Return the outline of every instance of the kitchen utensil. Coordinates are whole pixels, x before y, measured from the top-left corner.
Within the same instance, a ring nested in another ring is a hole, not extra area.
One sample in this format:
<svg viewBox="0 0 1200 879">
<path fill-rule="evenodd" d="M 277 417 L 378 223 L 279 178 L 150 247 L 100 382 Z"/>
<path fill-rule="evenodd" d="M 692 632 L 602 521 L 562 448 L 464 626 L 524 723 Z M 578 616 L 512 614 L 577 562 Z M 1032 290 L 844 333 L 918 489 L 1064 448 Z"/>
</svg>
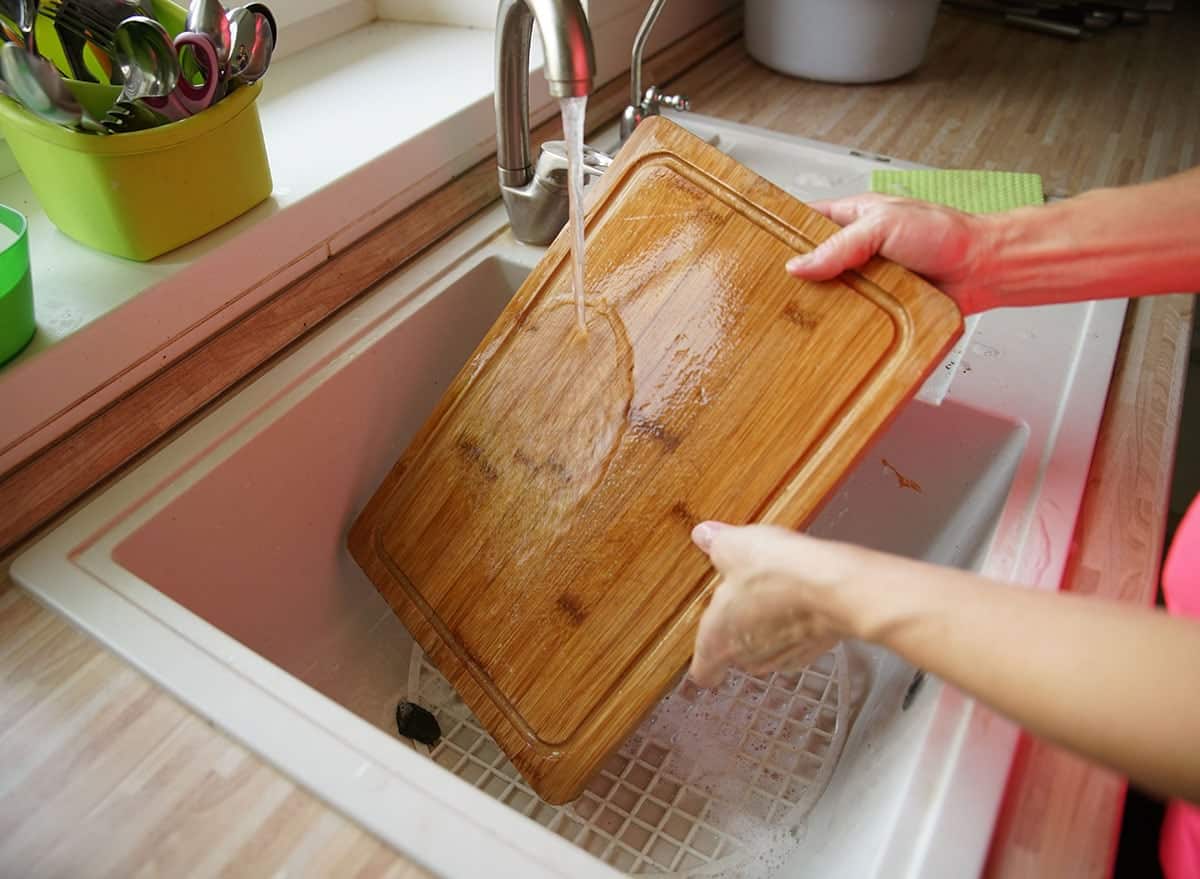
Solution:
<svg viewBox="0 0 1200 879">
<path fill-rule="evenodd" d="M 145 129 L 153 121 L 174 121 L 191 115 L 172 103 L 168 110 L 145 108 L 140 112 L 143 101 L 156 98 L 166 101 L 178 84 L 180 72 L 176 50 L 165 30 L 157 21 L 137 15 L 121 22 L 104 44 L 120 70 L 123 80 L 122 90 L 101 122 L 112 133 Z"/>
<path fill-rule="evenodd" d="M 87 82 L 97 82 L 84 63 L 84 47 L 90 42 L 98 46 L 106 38 L 110 38 L 112 32 L 119 23 L 126 18 L 137 15 L 153 16 L 149 0 L 142 3 L 137 0 L 46 0 L 39 9 L 40 13 L 54 22 L 55 31 L 63 50 L 64 57 L 74 79 Z M 93 33 L 100 38 L 93 40 Z"/>
<path fill-rule="evenodd" d="M 248 17 L 239 17 L 238 32 L 237 60 L 231 58 L 228 76 L 230 83 L 249 84 L 255 82 L 264 75 L 269 65 L 274 46 L 274 37 L 269 20 L 264 15 L 246 10 Z"/>
<path fill-rule="evenodd" d="M 172 119 L 148 106 L 142 100 L 119 100 L 105 114 L 102 123 L 111 133 L 127 133 L 146 130 L 170 123 Z"/>
<path fill-rule="evenodd" d="M 230 47 L 230 27 L 224 8 L 219 0 L 192 0 L 188 9 L 186 30 L 206 35 L 210 38 L 216 49 L 219 62 L 219 70 L 223 71 L 229 59 Z"/>
<path fill-rule="evenodd" d="M 171 39 L 162 25 L 151 18 L 136 16 L 120 22 L 113 33 L 103 43 L 118 66 L 124 79 L 119 101 L 131 101 L 144 98 L 167 96 L 174 90 L 180 77 L 180 71 L 177 53 Z"/>
<path fill-rule="evenodd" d="M 259 2 L 252 2 L 245 5 L 245 8 L 252 12 L 262 15 L 266 18 L 272 35 L 272 49 L 276 48 L 278 41 L 278 29 L 276 21 L 273 14 L 266 4 Z"/>
<path fill-rule="evenodd" d="M 587 332 L 576 331 L 568 235 L 559 235 L 350 530 L 349 550 L 417 640 L 540 796 L 554 804 L 572 799 L 675 680 L 690 656 L 697 623 L 717 577 L 688 535 L 703 519 L 802 526 L 962 331 L 961 315 L 950 299 L 900 266 L 880 260 L 824 284 L 796 280 L 782 270 L 787 257 L 810 250 L 839 227 L 664 118 L 642 122 L 596 187 L 587 221 Z"/>
<path fill-rule="evenodd" d="M 73 89 L 78 84 L 108 90 L 113 97 L 106 102 L 105 109 L 110 106 L 120 90 L 121 80 L 120 74 L 109 55 L 97 45 L 92 43 L 87 54 L 87 63 L 101 82 L 84 82 L 70 77 L 70 65 L 67 60 L 57 30 L 56 19 L 49 14 L 39 14 L 35 33 L 38 53 L 52 62 L 61 71 L 66 73 Z M 143 5 L 152 6 L 152 17 L 164 24 L 172 34 L 183 31 L 187 10 L 168 0 L 151 0 Z M 94 13 L 88 12 L 89 18 L 83 20 L 83 15 L 90 7 L 74 4 L 76 18 L 82 19 L 88 27 Z M 136 8 L 121 4 L 134 10 L 130 13 L 123 13 L 121 17 L 138 12 L 140 7 Z M 109 23 L 106 27 L 110 33 L 116 26 Z M 57 5 L 62 5 L 62 0 L 53 0 Z"/>
<path fill-rule="evenodd" d="M 153 11 L 148 9 L 149 4 L 144 5 L 132 0 L 44 0 L 39 13 L 61 24 L 75 34 L 90 39 L 95 35 L 102 41 L 108 41 L 119 24 L 126 19 L 136 16 L 155 18 Z"/>
<path fill-rule="evenodd" d="M 40 12 L 53 20 L 55 33 L 61 46 L 71 77 L 77 81 L 94 82 L 98 81 L 87 68 L 84 58 L 84 50 L 87 43 L 87 38 L 59 20 L 57 14 L 60 10 L 59 4 L 52 4 L 42 7 Z"/>
<path fill-rule="evenodd" d="M 38 0 L 0 0 L 0 23 L 6 31 L 20 38 L 23 47 L 32 51 L 36 51 L 34 29 L 38 12 Z"/>
<path fill-rule="evenodd" d="M 149 108 L 173 121 L 192 115 L 212 105 L 220 81 L 217 51 L 208 36 L 185 31 L 172 40 L 163 26 L 153 19 L 135 16 L 120 23 L 110 41 L 105 44 L 119 66 L 126 81 L 118 100 L 126 102 L 144 101 Z M 193 51 L 204 81 L 196 86 L 181 75 L 179 53 L 187 50 Z"/>
<path fill-rule="evenodd" d="M 14 357 L 29 343 L 36 331 L 29 253 L 27 220 L 22 213 L 0 204 L 0 222 L 11 234 L 11 240 L 0 246 L 0 365 Z"/>
<path fill-rule="evenodd" d="M 0 44 L 0 71 L 9 88 L 19 101 L 32 112 L 46 120 L 66 127 L 97 134 L 108 134 L 107 130 L 82 107 L 68 88 L 62 76 L 52 64 L 39 56 L 13 43 Z"/>
<path fill-rule="evenodd" d="M 222 78 L 219 51 L 208 35 L 194 32 L 185 32 L 176 36 L 173 42 L 177 60 L 189 50 L 194 54 L 195 64 L 203 80 L 197 85 L 184 76 L 179 76 L 172 92 L 164 97 L 147 97 L 146 102 L 151 108 L 170 116 L 196 114 L 212 106 L 217 97 Z"/>
<path fill-rule="evenodd" d="M 251 48 L 255 38 L 255 14 L 242 5 L 229 10 L 227 14 L 230 37 L 230 48 L 226 68 L 226 76 L 232 71 L 244 68 L 249 63 Z"/>
</svg>

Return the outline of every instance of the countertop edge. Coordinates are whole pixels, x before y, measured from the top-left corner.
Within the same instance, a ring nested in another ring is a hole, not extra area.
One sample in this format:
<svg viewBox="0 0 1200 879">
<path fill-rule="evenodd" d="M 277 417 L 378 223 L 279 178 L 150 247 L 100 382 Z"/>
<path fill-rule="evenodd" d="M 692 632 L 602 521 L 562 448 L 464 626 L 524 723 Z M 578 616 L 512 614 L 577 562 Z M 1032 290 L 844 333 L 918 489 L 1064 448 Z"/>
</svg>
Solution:
<svg viewBox="0 0 1200 879">
<path fill-rule="evenodd" d="M 1191 338 L 1195 296 L 1181 295 L 1131 300 L 1061 590 L 1153 606 L 1157 591 Z M 1111 874 L 1128 782 L 1122 777 L 1023 731 L 1010 775 L 984 875 L 990 879 L 1039 875 L 1063 877 L 1102 877 Z"/>
</svg>

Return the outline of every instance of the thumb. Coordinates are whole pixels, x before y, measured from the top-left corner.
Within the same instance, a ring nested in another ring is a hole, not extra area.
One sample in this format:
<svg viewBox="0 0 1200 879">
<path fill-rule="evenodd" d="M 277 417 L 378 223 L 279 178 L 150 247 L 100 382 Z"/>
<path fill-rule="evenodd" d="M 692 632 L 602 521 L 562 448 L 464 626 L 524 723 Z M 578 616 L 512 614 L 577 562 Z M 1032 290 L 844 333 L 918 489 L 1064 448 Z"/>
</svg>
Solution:
<svg viewBox="0 0 1200 879">
<path fill-rule="evenodd" d="M 777 565 L 785 561 L 795 549 L 796 534 L 783 528 L 763 525 L 734 526 L 718 522 L 706 521 L 696 526 L 692 534 L 694 542 L 707 553 L 717 570 L 726 575 L 759 570 Z"/>
<path fill-rule="evenodd" d="M 692 539 L 700 549 L 709 555 L 710 559 L 719 572 L 726 574 L 736 570 L 753 560 L 753 551 L 744 535 L 748 528 L 714 521 L 705 521 L 697 525 L 692 532 Z"/>
</svg>

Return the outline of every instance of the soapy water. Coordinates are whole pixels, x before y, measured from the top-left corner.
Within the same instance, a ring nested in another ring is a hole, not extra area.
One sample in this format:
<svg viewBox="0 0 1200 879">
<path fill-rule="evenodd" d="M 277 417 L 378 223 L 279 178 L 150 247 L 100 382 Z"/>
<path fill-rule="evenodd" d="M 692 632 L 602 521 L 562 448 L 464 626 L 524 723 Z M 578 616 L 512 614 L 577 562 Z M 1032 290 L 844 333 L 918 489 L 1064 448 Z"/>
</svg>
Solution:
<svg viewBox="0 0 1200 879">
<path fill-rule="evenodd" d="M 841 645 L 800 672 L 754 676 L 734 671 L 718 689 L 702 690 L 683 679 L 604 766 L 578 800 L 558 808 L 540 801 L 442 675 L 416 650 L 410 668 L 408 698 L 435 713 L 445 737 L 429 754 L 438 764 L 621 871 L 642 876 L 764 879 L 775 876 L 804 837 L 806 819 L 826 786 L 840 756 L 859 697 L 844 649 Z"/>
<path fill-rule="evenodd" d="M 585 245 L 583 205 L 584 169 L 583 146 L 587 96 L 560 98 L 560 104 L 568 164 L 569 221 L 572 231 L 572 252 L 573 278 L 577 325 L 580 331 L 586 333 L 584 278 Z"/>
</svg>

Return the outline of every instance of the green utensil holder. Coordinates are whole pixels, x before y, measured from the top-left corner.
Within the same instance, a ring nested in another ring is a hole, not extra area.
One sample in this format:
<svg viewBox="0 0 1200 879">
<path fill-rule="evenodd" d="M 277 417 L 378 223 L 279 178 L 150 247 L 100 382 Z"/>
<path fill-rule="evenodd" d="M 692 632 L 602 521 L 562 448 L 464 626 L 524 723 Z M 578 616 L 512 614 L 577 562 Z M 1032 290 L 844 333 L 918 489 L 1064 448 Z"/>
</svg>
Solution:
<svg viewBox="0 0 1200 879">
<path fill-rule="evenodd" d="M 91 248 L 135 260 L 148 260 L 191 241 L 241 215 L 271 195 L 272 183 L 261 127 L 255 104 L 262 83 L 240 89 L 200 114 L 158 128 L 106 137 L 79 133 L 40 120 L 8 98 L 0 99 L 0 127 L 43 210 L 61 231 Z"/>
<path fill-rule="evenodd" d="M 43 210 L 62 232 L 94 249 L 134 260 L 146 261 L 211 232 L 265 200 L 273 189 L 256 101 L 263 84 L 242 87 L 200 113 L 177 122 L 144 131 L 105 136 L 82 133 L 44 121 L 11 99 L 0 97 L 0 127 Z M 82 105 L 101 116 L 119 93 L 119 87 L 75 82 L 67 81 Z M 179 6 L 155 0 L 156 15 L 172 33 L 183 27 L 185 13 Z"/>
</svg>

